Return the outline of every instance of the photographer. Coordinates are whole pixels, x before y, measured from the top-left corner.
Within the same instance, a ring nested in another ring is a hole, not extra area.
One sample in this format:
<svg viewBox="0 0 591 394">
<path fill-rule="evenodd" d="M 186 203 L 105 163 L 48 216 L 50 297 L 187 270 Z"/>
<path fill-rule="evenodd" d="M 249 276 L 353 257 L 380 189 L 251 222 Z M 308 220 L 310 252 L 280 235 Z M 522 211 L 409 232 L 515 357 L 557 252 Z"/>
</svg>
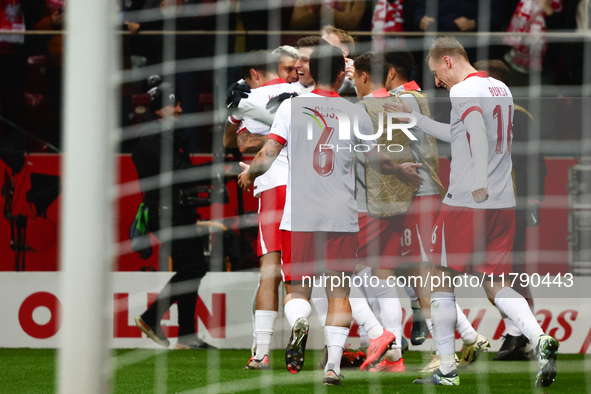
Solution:
<svg viewBox="0 0 591 394">
<path fill-rule="evenodd" d="M 150 110 L 144 117 L 144 122 L 159 121 L 160 132 L 141 136 L 134 143 L 132 158 L 138 173 L 143 199 L 144 208 L 148 210 L 147 229 L 156 234 L 161 229 L 172 227 L 172 240 L 163 242 L 160 259 L 165 259 L 169 255 L 172 261 L 172 269 L 176 273 L 161 291 L 156 300 L 143 314 L 135 319 L 137 326 L 149 337 L 162 346 L 168 347 L 170 343 L 160 327 L 160 319 L 174 302 L 178 304 L 179 337 L 176 347 L 183 349 L 206 348 L 210 346 L 197 338 L 195 314 L 198 290 L 201 278 L 205 275 L 208 269 L 203 252 L 203 241 L 197 230 L 196 222 L 199 217 L 196 211 L 196 205 L 183 203 L 183 198 L 197 182 L 187 183 L 180 183 L 174 179 L 179 171 L 196 167 L 190 160 L 185 137 L 175 129 L 175 123 L 182 112 L 180 99 L 173 85 L 163 82 L 159 76 L 153 76 L 148 81 L 152 87 L 149 92 L 151 99 Z M 158 184 L 162 164 L 162 172 L 173 171 L 173 183 L 168 190 Z"/>
</svg>

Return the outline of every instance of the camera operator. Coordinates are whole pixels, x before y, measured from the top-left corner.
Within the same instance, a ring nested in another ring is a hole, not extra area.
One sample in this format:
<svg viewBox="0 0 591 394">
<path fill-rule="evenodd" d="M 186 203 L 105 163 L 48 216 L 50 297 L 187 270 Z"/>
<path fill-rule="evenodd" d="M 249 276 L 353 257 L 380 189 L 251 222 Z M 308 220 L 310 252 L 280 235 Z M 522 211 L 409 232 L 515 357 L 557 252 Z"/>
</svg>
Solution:
<svg viewBox="0 0 591 394">
<path fill-rule="evenodd" d="M 154 76 L 148 81 L 152 88 L 147 92 L 151 95 L 150 110 L 144 117 L 144 121 L 161 121 L 161 132 L 141 136 L 135 141 L 132 153 L 132 158 L 139 176 L 140 188 L 143 194 L 143 202 L 148 211 L 148 231 L 155 233 L 168 223 L 173 229 L 172 240 L 163 242 L 160 259 L 166 258 L 169 253 L 172 263 L 172 270 L 176 272 L 160 293 L 155 301 L 142 315 L 135 318 L 136 324 L 146 335 L 160 345 L 168 347 L 170 343 L 160 326 L 160 320 L 173 303 L 177 302 L 179 327 L 177 348 L 188 349 L 211 347 L 197 337 L 195 316 L 198 290 L 201 278 L 206 274 L 208 268 L 204 257 L 203 241 L 197 230 L 196 222 L 199 217 L 195 204 L 185 204 L 182 197 L 198 182 L 186 183 L 175 182 L 176 175 L 180 171 L 196 167 L 190 159 L 186 140 L 181 132 L 175 130 L 175 123 L 182 112 L 180 99 L 173 85 L 162 82 L 162 77 Z M 173 183 L 166 192 L 170 192 L 171 196 L 167 202 L 165 190 L 158 185 L 162 162 L 168 161 L 173 174 Z"/>
</svg>

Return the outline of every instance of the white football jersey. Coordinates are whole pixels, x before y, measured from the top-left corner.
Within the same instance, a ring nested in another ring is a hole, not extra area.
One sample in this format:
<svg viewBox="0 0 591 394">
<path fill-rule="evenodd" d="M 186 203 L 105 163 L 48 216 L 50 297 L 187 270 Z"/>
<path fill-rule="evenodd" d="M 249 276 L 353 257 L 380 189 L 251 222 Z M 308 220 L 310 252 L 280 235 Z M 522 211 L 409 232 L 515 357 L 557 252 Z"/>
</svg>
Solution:
<svg viewBox="0 0 591 394">
<path fill-rule="evenodd" d="M 374 135 L 372 120 L 364 109 L 340 97 L 335 92 L 316 89 L 311 92 L 286 101 L 279 107 L 269 136 L 285 145 L 288 150 L 289 173 L 286 196 L 286 202 L 280 229 L 301 232 L 358 232 L 358 213 L 355 198 L 355 156 L 357 151 L 369 152 L 375 148 L 375 139 L 362 139 L 356 136 L 354 129 L 356 122 L 359 135 Z M 343 115 L 347 115 L 350 121 L 345 127 Z M 343 124 L 343 129 L 339 129 L 339 124 Z"/>
<path fill-rule="evenodd" d="M 515 207 L 515 200 L 511 172 L 512 168 L 511 155 L 512 132 L 514 105 L 512 96 L 508 87 L 500 81 L 490 77 L 484 72 L 472 73 L 463 81 L 453 86 L 450 91 L 450 96 L 452 107 L 450 120 L 451 142 L 451 152 L 452 156 L 449 188 L 443 201 L 447 205 L 480 209 L 497 209 Z M 482 203 L 476 203 L 473 198 L 471 189 L 474 183 L 474 176 L 472 154 L 469 142 L 470 136 L 463 122 L 466 116 L 475 110 L 482 114 L 487 131 L 488 139 L 488 159 L 487 174 L 489 199 Z"/>
<path fill-rule="evenodd" d="M 288 169 L 287 156 L 287 150 L 284 148 L 271 167 L 266 173 L 256 179 L 254 183 L 253 192 L 255 197 L 260 197 L 261 192 L 280 186 L 287 184 Z M 284 93 L 297 93 L 299 87 L 292 84 L 287 84 L 281 77 L 270 81 L 258 88 L 252 90 L 248 97 L 242 100 L 250 101 L 257 106 L 265 107 L 270 99 Z M 238 132 L 239 133 L 246 129 L 252 134 L 269 135 L 270 126 L 248 117 L 244 117 L 239 127 Z"/>
</svg>

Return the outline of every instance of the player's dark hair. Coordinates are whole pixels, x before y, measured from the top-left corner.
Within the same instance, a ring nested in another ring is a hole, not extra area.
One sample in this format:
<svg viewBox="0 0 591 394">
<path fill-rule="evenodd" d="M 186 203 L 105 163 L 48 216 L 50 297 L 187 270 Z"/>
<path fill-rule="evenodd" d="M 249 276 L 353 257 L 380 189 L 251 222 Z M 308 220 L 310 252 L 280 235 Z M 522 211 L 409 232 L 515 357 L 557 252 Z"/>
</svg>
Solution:
<svg viewBox="0 0 591 394">
<path fill-rule="evenodd" d="M 394 68 L 401 78 L 408 80 L 412 71 L 414 68 L 414 57 L 410 52 L 402 51 L 385 52 L 384 56 L 389 68 Z"/>
<path fill-rule="evenodd" d="M 304 37 L 298 40 L 297 45 L 299 48 L 316 47 L 320 45 L 321 36 L 309 36 L 308 37 Z"/>
<path fill-rule="evenodd" d="M 485 60 L 476 62 L 474 65 L 475 68 L 480 71 L 486 71 L 488 75 L 508 85 L 510 81 L 511 77 L 511 72 L 508 66 L 501 60 L 494 59 L 492 60 Z"/>
<path fill-rule="evenodd" d="M 316 84 L 327 85 L 333 85 L 336 81 L 340 73 L 345 71 L 345 62 L 342 51 L 341 49 L 330 45 L 322 45 L 313 51 L 310 57 L 310 73 Z"/>
<path fill-rule="evenodd" d="M 269 71 L 273 71 L 276 72 L 277 68 L 277 64 L 279 59 L 278 56 L 273 55 L 269 52 L 265 50 L 258 50 L 247 53 L 244 63 L 241 69 L 241 76 L 245 79 L 250 77 L 250 70 L 253 69 L 260 73 L 265 74 Z"/>
<path fill-rule="evenodd" d="M 379 84 L 384 84 L 386 81 L 389 69 L 384 57 L 381 53 L 367 52 L 356 57 L 354 64 L 356 72 L 360 75 L 363 72 L 367 73 L 370 77 L 372 83 Z"/>
</svg>

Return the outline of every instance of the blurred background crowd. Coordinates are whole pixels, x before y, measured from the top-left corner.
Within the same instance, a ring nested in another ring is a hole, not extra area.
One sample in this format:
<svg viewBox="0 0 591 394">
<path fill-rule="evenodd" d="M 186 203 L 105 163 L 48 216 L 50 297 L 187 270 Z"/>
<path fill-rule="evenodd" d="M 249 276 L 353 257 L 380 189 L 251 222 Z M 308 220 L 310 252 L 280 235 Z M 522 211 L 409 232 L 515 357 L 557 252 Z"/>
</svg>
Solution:
<svg viewBox="0 0 591 394">
<path fill-rule="evenodd" d="M 353 1 L 321 0 L 294 0 L 290 2 L 241 0 L 123 0 L 120 4 L 120 32 L 124 71 L 148 70 L 144 74 L 162 73 L 165 61 L 175 60 L 174 82 L 181 92 L 183 114 L 212 111 L 215 94 L 224 94 L 226 87 L 213 87 L 214 55 L 233 55 L 259 49 L 273 49 L 280 45 L 296 45 L 298 39 L 310 35 L 329 24 L 349 32 L 354 40 L 349 57 L 371 50 L 392 50 L 397 48 L 412 51 L 417 65 L 410 78 L 422 86 L 430 76 L 424 73 L 424 49 L 434 37 L 427 33 L 464 33 L 469 55 L 472 60 L 501 59 L 513 68 L 512 86 L 529 86 L 532 72 L 541 86 L 553 86 L 552 96 L 581 94 L 575 89 L 583 83 L 585 43 L 573 33 L 589 32 L 590 0 L 365 0 Z M 65 16 L 67 12 L 66 0 L 0 0 L 0 130 L 7 145 L 21 147 L 24 143 L 30 152 L 54 152 L 60 150 L 61 112 Z M 127 126 L 136 123 L 149 102 L 145 78 L 123 83 L 121 91 L 121 126 Z M 186 132 L 190 137 L 190 150 L 194 153 L 209 153 L 213 151 L 211 135 L 213 124 L 188 127 Z M 526 36 L 541 33 L 559 32 L 572 35 L 573 39 L 539 36 L 535 43 Z M 227 68 L 227 85 L 239 79 L 239 64 Z M 465 34 L 472 32 L 512 32 L 512 36 Z M 577 139 L 577 135 L 553 135 L 551 139 Z M 121 150 L 129 153 L 132 144 L 123 142 Z M 379 34 L 397 32 L 397 36 Z M 532 57 L 532 45 L 538 49 Z M 25 130 L 12 134 L 9 130 Z M 228 10 L 222 14 L 215 10 Z"/>
</svg>

